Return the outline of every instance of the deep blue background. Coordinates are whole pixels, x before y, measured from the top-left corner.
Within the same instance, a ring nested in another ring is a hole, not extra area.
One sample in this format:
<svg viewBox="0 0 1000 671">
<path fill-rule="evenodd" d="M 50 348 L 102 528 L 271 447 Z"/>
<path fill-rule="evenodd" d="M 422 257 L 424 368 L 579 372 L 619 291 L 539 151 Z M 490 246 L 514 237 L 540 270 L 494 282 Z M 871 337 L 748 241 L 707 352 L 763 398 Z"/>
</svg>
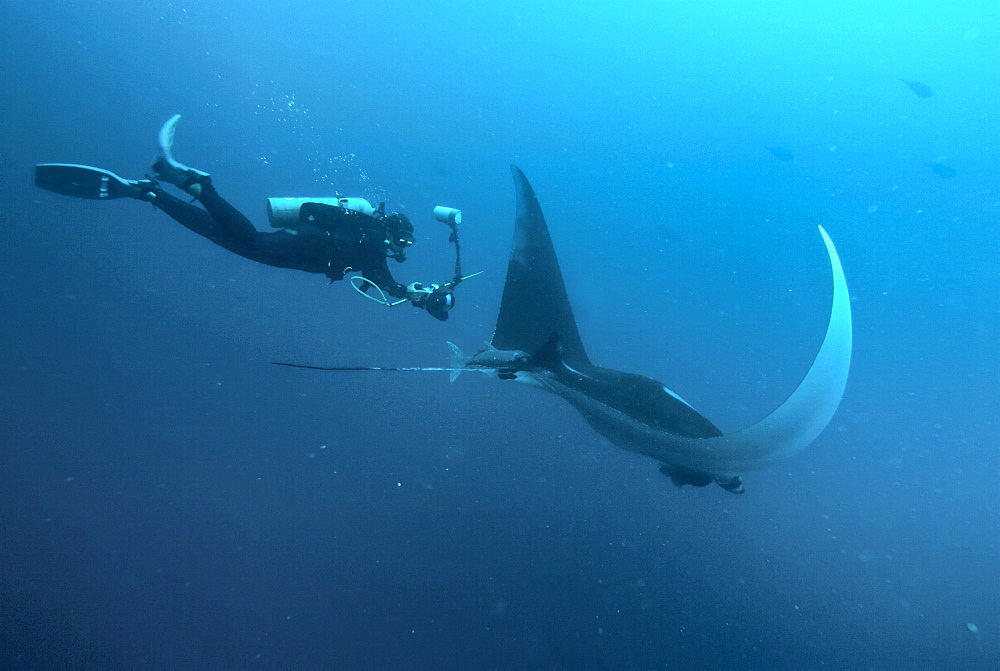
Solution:
<svg viewBox="0 0 1000 671">
<path fill-rule="evenodd" d="M 4 668 L 996 668 L 1000 666 L 999 353 L 1000 12 L 994 2 L 505 2 L 301 0 L 252 9 L 246 2 L 5 2 L 0 38 L 2 326 L 0 330 L 0 665 Z M 358 364 L 441 365 L 450 339 L 471 350 L 491 336 L 512 232 L 511 162 L 525 169 L 547 214 L 589 351 L 596 362 L 661 378 L 728 431 L 750 423 L 780 403 L 803 375 L 822 335 L 829 303 L 829 273 L 816 225 L 825 225 L 839 246 L 855 302 L 855 358 L 847 394 L 835 420 L 811 449 L 770 471 L 746 474 L 747 495 L 672 487 L 649 460 L 612 448 L 556 397 L 482 376 L 322 374 L 270 366 L 272 360 Z M 213 173 L 218 188 L 265 229 L 265 196 L 351 194 L 387 200 L 416 220 L 418 241 L 399 279 L 441 280 L 452 270 L 446 229 L 429 217 L 434 204 L 462 207 L 465 268 L 486 273 L 462 286 L 452 320 L 442 325 L 404 306 L 389 311 L 317 276 L 261 266 L 226 253 L 138 201 L 98 203 L 60 197 L 30 186 L 37 162 L 84 162 L 137 178 L 149 169 L 158 125 L 178 111 L 184 115 L 175 149 L 180 160 Z M 935 96 L 919 99 L 899 79 L 923 80 Z M 959 174 L 944 180 L 928 167 L 943 161 Z M 766 147 L 785 146 L 796 158 L 782 163 Z"/>
</svg>

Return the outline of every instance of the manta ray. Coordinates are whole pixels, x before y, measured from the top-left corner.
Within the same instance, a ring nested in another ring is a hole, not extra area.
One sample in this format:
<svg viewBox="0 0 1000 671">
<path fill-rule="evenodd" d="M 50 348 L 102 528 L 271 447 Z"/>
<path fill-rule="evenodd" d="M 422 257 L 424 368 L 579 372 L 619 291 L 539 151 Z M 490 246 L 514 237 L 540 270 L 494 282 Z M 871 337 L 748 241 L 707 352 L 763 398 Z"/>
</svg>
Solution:
<svg viewBox="0 0 1000 671">
<path fill-rule="evenodd" d="M 517 197 L 514 238 L 496 326 L 491 341 L 469 357 L 452 344 L 452 364 L 446 368 L 304 367 L 328 370 L 445 370 L 455 379 L 461 371 L 477 370 L 497 375 L 500 379 L 520 381 L 561 397 L 574 407 L 594 430 L 616 446 L 654 459 L 674 484 L 704 486 L 714 482 L 732 493 L 743 493 L 742 472 L 763 469 L 806 448 L 820 435 L 836 412 L 846 385 L 852 350 L 852 316 L 846 279 L 834 244 L 823 228 L 818 228 L 830 260 L 833 282 L 832 306 L 826 334 L 811 367 L 793 393 L 771 414 L 743 430 L 725 434 L 667 386 L 649 377 L 594 365 L 586 352 L 571 305 L 550 233 L 535 192 L 519 167 L 511 166 Z"/>
</svg>

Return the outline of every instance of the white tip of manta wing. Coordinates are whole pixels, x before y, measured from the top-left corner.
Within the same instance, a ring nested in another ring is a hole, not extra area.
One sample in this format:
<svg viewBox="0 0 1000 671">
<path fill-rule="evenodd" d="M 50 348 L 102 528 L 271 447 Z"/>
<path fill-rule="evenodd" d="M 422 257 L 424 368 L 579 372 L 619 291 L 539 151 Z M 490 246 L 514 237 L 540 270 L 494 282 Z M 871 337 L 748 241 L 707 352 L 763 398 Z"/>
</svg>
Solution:
<svg viewBox="0 0 1000 671">
<path fill-rule="evenodd" d="M 818 229 L 823 239 L 824 243 L 831 258 L 831 262 L 833 263 L 835 258 L 835 264 L 839 266 L 840 262 L 839 256 L 832 240 L 827 232 L 822 225 L 818 225 Z"/>
<path fill-rule="evenodd" d="M 703 444 L 713 456 L 709 460 L 717 471 L 734 473 L 763 468 L 801 451 L 815 440 L 834 416 L 846 387 L 852 352 L 852 318 L 849 292 L 839 256 L 831 239 L 821 225 L 820 231 L 827 249 L 832 271 L 833 293 L 830 317 L 824 340 L 808 372 L 793 393 L 772 413 L 757 423 L 740 431 L 716 438 L 703 439 Z"/>
<path fill-rule="evenodd" d="M 797 388 L 783 404 L 762 421 L 732 436 L 745 435 L 762 466 L 795 454 L 811 444 L 827 426 L 837 409 L 846 386 L 853 346 L 852 319 L 849 291 L 839 255 L 832 240 L 823 227 L 819 226 L 830 260 L 833 283 L 832 305 L 827 330 L 822 344 L 809 370 Z"/>
<path fill-rule="evenodd" d="M 665 386 L 662 386 L 664 392 L 668 394 L 672 397 L 679 401 L 693 410 L 693 406 L 675 392 Z"/>
</svg>

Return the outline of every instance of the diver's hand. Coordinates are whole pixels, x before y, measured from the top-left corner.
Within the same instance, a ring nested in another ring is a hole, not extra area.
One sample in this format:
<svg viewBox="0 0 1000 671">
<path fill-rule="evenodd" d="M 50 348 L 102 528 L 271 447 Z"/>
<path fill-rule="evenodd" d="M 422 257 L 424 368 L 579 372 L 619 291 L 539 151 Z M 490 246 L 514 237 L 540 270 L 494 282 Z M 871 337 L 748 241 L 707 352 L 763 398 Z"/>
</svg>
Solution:
<svg viewBox="0 0 1000 671">
<path fill-rule="evenodd" d="M 425 284 L 418 282 L 413 282 L 406 286 L 406 298 L 410 300 L 416 307 L 422 307 L 428 296 L 440 286 L 436 284 Z"/>
</svg>

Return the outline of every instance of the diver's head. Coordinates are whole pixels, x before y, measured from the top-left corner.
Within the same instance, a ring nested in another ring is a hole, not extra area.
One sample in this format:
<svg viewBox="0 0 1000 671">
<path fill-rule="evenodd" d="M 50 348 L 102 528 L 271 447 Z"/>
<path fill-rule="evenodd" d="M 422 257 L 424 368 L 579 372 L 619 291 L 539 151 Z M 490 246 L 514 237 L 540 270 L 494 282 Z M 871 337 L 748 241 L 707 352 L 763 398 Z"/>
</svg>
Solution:
<svg viewBox="0 0 1000 671">
<path fill-rule="evenodd" d="M 406 215 L 396 213 L 386 216 L 383 221 L 386 227 L 386 236 L 387 254 L 399 260 L 404 260 L 405 256 L 404 251 L 414 243 L 414 238 L 413 234 L 414 228 L 412 224 Z"/>
</svg>

